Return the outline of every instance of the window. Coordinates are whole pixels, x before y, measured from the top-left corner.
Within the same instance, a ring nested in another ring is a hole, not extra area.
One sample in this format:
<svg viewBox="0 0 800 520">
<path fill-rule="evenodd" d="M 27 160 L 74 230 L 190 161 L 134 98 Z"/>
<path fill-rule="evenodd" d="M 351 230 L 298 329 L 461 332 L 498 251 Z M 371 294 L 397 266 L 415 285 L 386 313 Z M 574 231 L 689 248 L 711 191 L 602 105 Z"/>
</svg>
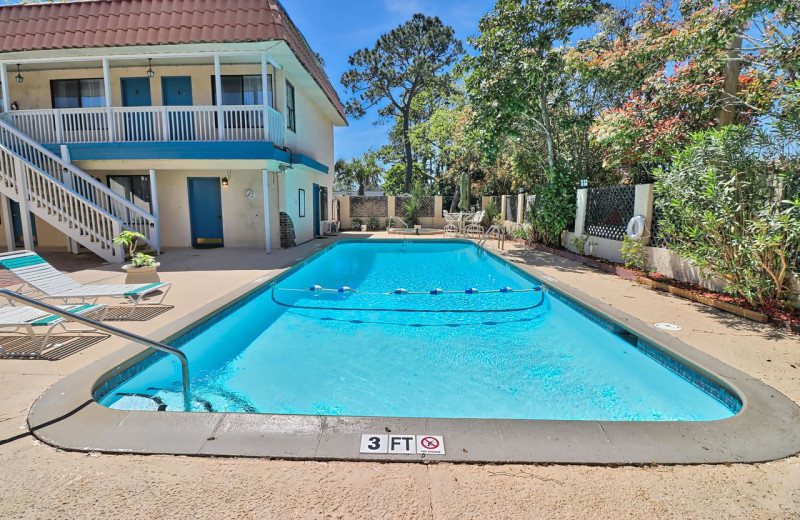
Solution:
<svg viewBox="0 0 800 520">
<path fill-rule="evenodd" d="M 262 79 L 261 75 L 225 75 L 221 76 L 222 96 L 222 105 L 263 105 Z M 272 80 L 272 74 L 267 74 L 267 106 L 274 107 Z M 215 77 L 212 75 L 211 79 L 213 103 L 216 105 L 216 84 Z"/>
<path fill-rule="evenodd" d="M 104 107 L 106 103 L 104 91 L 104 82 L 102 78 L 100 79 L 51 80 L 51 89 L 52 105 L 54 109 L 69 108 L 79 108 Z"/>
<path fill-rule="evenodd" d="M 287 128 L 292 131 L 296 133 L 296 123 L 295 90 L 292 84 L 287 81 L 286 84 L 286 92 L 287 100 L 286 98 L 287 115 Z"/>
<path fill-rule="evenodd" d="M 321 208 L 320 220 L 324 221 L 328 220 L 328 187 L 320 187 L 320 193 L 319 191 L 320 201 L 320 210 Z"/>
<path fill-rule="evenodd" d="M 298 189 L 298 213 L 301 218 L 305 217 L 306 210 L 305 189 Z"/>
<path fill-rule="evenodd" d="M 152 214 L 153 212 L 151 197 L 150 176 L 137 175 L 123 176 L 116 175 L 107 177 L 107 182 L 110 189 L 122 197 L 130 201 L 138 207 Z"/>
</svg>

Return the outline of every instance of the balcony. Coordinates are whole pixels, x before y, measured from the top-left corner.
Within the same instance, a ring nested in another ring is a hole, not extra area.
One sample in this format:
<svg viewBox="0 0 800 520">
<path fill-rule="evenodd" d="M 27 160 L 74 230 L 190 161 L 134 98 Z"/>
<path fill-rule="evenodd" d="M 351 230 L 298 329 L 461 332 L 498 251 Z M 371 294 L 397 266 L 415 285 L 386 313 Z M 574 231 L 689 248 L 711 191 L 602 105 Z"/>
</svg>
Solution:
<svg viewBox="0 0 800 520">
<path fill-rule="evenodd" d="M 232 141 L 271 142 L 278 147 L 284 147 L 284 124 L 282 114 L 272 108 L 261 105 L 225 105 L 221 106 L 163 106 L 141 107 L 111 107 L 64 109 L 44 109 L 12 111 L 0 114 L 1 118 L 40 143 L 57 144 L 127 142 L 187 142 Z"/>
</svg>

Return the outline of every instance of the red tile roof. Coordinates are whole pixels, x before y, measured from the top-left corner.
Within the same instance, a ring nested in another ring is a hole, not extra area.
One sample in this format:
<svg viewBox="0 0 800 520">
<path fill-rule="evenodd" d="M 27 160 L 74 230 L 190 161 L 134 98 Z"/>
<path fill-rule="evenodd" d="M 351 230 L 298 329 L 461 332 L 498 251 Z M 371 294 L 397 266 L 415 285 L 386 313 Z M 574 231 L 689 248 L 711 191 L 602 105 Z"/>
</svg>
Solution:
<svg viewBox="0 0 800 520">
<path fill-rule="evenodd" d="M 278 0 L 91 0 L 72 2 L 25 4 L 0 7 L 0 53 L 7 52 L 76 48 L 136 46 L 196 43 L 225 43 L 284 40 L 304 67 L 312 76 L 344 120 L 344 109 L 335 90 L 305 39 L 290 19 Z"/>
</svg>

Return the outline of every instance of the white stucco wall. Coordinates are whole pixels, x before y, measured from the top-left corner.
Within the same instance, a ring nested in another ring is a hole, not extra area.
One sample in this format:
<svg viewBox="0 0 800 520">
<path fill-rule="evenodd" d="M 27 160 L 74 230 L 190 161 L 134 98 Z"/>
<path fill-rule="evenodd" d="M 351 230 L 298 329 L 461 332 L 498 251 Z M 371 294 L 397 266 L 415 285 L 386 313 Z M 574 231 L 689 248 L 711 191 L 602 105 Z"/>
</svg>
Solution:
<svg viewBox="0 0 800 520">
<path fill-rule="evenodd" d="M 156 176 L 162 247 L 191 247 L 191 234 L 188 189 L 188 178 L 193 177 L 229 178 L 229 186 L 221 186 L 224 244 L 228 247 L 243 247 L 266 248 L 266 238 L 264 212 L 263 174 L 261 170 L 156 170 Z M 271 193 L 271 228 L 274 247 L 279 247 L 279 241 L 274 239 L 279 233 L 277 189 L 275 194 Z M 148 175 L 148 171 L 127 171 L 121 172 L 91 170 L 87 171 L 98 178 L 105 184 L 107 175 Z M 254 196 L 251 200 L 245 196 L 245 192 L 249 187 L 254 191 Z"/>
</svg>

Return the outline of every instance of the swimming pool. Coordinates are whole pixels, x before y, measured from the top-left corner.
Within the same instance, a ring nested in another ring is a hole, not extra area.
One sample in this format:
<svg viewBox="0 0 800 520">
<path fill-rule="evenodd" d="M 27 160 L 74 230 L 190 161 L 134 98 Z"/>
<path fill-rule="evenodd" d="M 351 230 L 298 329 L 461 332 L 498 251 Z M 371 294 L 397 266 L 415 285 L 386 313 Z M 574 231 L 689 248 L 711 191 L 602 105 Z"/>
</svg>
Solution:
<svg viewBox="0 0 800 520">
<path fill-rule="evenodd" d="M 710 421 L 731 417 L 741 409 L 741 402 L 731 392 L 674 360 L 659 349 L 622 330 L 554 292 L 543 290 L 539 281 L 509 263 L 465 241 L 368 241 L 340 241 L 171 343 L 180 346 L 189 358 L 193 389 L 192 411 L 331 416 L 581 420 L 586 421 Z M 179 366 L 173 359 L 154 355 L 96 389 L 95 398 L 105 406 L 125 410 L 183 410 Z"/>
</svg>

